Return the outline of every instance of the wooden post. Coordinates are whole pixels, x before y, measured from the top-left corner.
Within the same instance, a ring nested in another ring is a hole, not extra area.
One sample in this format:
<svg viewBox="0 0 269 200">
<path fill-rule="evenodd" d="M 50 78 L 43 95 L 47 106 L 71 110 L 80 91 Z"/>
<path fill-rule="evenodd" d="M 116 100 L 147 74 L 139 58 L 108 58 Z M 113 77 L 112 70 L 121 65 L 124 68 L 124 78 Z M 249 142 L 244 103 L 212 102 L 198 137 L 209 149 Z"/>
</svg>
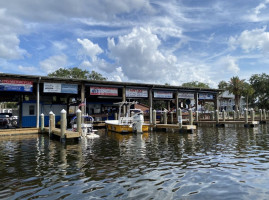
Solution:
<svg viewBox="0 0 269 200">
<path fill-rule="evenodd" d="M 193 114 L 192 109 L 189 109 L 189 125 L 193 125 Z"/>
<path fill-rule="evenodd" d="M 245 122 L 245 126 L 248 126 L 248 110 L 246 109 L 244 109 L 244 114 Z"/>
<path fill-rule="evenodd" d="M 253 108 L 252 108 L 250 112 L 251 114 L 251 122 L 255 121 L 255 112 Z"/>
<path fill-rule="evenodd" d="M 216 109 L 215 114 L 216 123 L 219 124 L 219 111 L 217 110 Z"/>
<path fill-rule="evenodd" d="M 82 134 L 81 123 L 82 119 L 81 121 L 82 113 L 80 109 L 79 108 L 76 112 L 77 122 L 77 133 L 78 131 L 81 135 Z"/>
<path fill-rule="evenodd" d="M 227 120 L 225 119 L 226 115 L 226 114 L 225 110 L 223 110 L 222 113 L 223 121 Z"/>
<path fill-rule="evenodd" d="M 237 110 L 237 119 L 240 120 L 240 112 L 241 111 Z"/>
<path fill-rule="evenodd" d="M 56 126 L 55 123 L 56 119 L 55 121 L 55 114 L 53 112 L 52 123 L 52 127 L 54 130 Z"/>
<path fill-rule="evenodd" d="M 164 118 L 163 116 L 164 125 L 165 124 L 167 124 L 167 113 L 166 109 L 163 113 Z"/>
<path fill-rule="evenodd" d="M 236 119 L 236 113 L 233 109 L 233 121 L 237 120 Z"/>
<path fill-rule="evenodd" d="M 49 136 L 52 132 L 53 128 L 53 113 L 51 110 L 49 113 Z"/>
<path fill-rule="evenodd" d="M 44 114 L 42 112 L 41 117 L 41 132 L 43 132 L 44 128 Z"/>
<path fill-rule="evenodd" d="M 179 128 L 182 128 L 183 123 L 182 116 L 182 111 L 179 107 L 177 111 L 178 115 L 178 120 Z"/>
<path fill-rule="evenodd" d="M 65 141 L 66 125 L 66 111 L 63 109 L 61 112 L 61 140 L 60 138 L 61 142 L 63 142 Z"/>
<path fill-rule="evenodd" d="M 259 109 L 260 119 L 261 122 L 263 118 L 262 109 Z"/>
<path fill-rule="evenodd" d="M 156 110 L 154 108 L 153 113 L 153 125 L 156 125 Z"/>
</svg>

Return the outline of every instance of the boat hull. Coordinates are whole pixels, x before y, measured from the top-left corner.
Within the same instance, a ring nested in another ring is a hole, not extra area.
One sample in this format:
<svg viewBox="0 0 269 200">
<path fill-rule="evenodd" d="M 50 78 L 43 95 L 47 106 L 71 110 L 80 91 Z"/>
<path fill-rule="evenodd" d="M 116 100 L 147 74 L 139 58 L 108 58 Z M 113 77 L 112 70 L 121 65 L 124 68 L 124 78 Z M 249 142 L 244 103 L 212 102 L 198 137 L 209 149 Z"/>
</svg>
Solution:
<svg viewBox="0 0 269 200">
<path fill-rule="evenodd" d="M 112 124 L 106 124 L 107 130 L 120 133 L 130 133 L 134 132 L 133 127 L 128 125 L 124 125 Z M 149 125 L 142 125 L 142 131 L 144 132 L 148 132 L 149 128 Z"/>
</svg>

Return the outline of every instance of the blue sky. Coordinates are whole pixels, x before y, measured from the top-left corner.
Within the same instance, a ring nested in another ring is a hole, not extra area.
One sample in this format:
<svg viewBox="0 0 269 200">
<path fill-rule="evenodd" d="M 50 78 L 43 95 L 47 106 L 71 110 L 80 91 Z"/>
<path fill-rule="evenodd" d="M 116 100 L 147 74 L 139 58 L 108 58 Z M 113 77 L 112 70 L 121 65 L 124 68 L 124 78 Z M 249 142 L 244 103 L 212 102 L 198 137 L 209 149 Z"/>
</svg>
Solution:
<svg viewBox="0 0 269 200">
<path fill-rule="evenodd" d="M 269 73 L 269 25 L 269 0 L 176 0 L 121 0 L 117 1 L 105 0 L 61 0 L 57 1 L 51 0 L 42 1 L 24 0 L 0 0 L 0 72 L 5 73 L 40 75 L 45 75 L 60 68 L 78 67 L 82 69 L 94 70 L 102 74 L 110 80 L 117 81 L 180 85 L 185 82 L 194 81 L 204 82 L 215 88 L 221 80 L 227 81 L 233 76 L 238 76 L 243 79 L 248 79 L 252 74 Z"/>
</svg>

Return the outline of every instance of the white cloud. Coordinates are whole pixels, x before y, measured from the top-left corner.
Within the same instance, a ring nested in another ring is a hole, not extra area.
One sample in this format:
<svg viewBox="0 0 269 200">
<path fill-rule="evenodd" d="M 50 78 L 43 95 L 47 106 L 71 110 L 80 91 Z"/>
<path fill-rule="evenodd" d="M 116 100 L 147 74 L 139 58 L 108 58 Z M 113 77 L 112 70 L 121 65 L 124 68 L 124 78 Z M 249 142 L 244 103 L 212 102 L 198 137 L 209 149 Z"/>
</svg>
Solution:
<svg viewBox="0 0 269 200">
<path fill-rule="evenodd" d="M 15 0 L 11 1 L 0 1 L 0 7 L 7 8 L 13 16 L 19 17 L 28 21 L 56 21 L 60 22 L 64 19 L 75 18 L 93 18 L 101 20 L 108 20 L 112 21 L 118 14 L 127 13 L 133 11 L 146 10 L 150 10 L 150 6 L 148 0 L 123 0 L 119 1 L 103 0 L 80 0 L 72 1 L 68 0 L 54 1 L 40 1 L 33 3 L 32 0 Z"/>
<path fill-rule="evenodd" d="M 234 57 L 228 55 L 228 56 L 221 57 L 216 63 L 217 68 L 218 68 L 217 72 L 223 74 L 221 75 L 227 74 L 231 75 L 234 74 L 238 74 L 240 70 L 240 69 L 237 63 L 237 59 Z"/>
<path fill-rule="evenodd" d="M 229 43 L 233 48 L 240 47 L 247 52 L 254 50 L 259 50 L 265 53 L 268 53 L 269 51 L 269 32 L 266 32 L 266 27 L 259 29 L 254 29 L 250 31 L 248 30 L 243 31 L 240 35 L 241 36 L 231 37 L 230 38 Z"/>
<path fill-rule="evenodd" d="M 22 22 L 12 17 L 8 16 L 7 17 L 6 10 L 4 9 L 0 9 L 0 39 L 0 58 L 7 59 L 16 59 L 23 58 L 23 57 L 27 52 L 24 50 L 20 48 L 20 41 L 18 35 L 19 34 L 23 32 L 23 26 Z"/>
<path fill-rule="evenodd" d="M 59 41 L 53 41 L 52 43 L 55 48 L 60 51 L 67 49 L 67 47 L 68 47 L 66 43 Z"/>
<path fill-rule="evenodd" d="M 21 73 L 30 72 L 32 73 L 30 74 L 34 74 L 38 75 L 40 72 L 40 71 L 37 67 L 31 66 L 27 66 L 29 67 L 20 65 L 19 64 L 18 69 Z"/>
<path fill-rule="evenodd" d="M 89 56 L 92 60 L 92 61 L 96 61 L 96 56 L 104 52 L 103 51 L 99 46 L 100 45 L 92 43 L 89 39 L 79 39 L 78 37 L 77 42 L 80 43 L 82 45 L 83 49 L 81 53 L 83 55 Z"/>
<path fill-rule="evenodd" d="M 258 22 L 265 21 L 269 20 L 268 12 L 269 11 L 265 9 L 267 9 L 267 5 L 269 2 L 268 0 L 266 0 L 262 2 L 257 6 L 253 9 L 251 10 L 249 15 L 245 16 L 245 18 L 252 22 Z"/>
<path fill-rule="evenodd" d="M 172 63 L 172 66 L 177 58 L 172 55 L 168 55 L 167 57 L 157 49 L 161 43 L 161 42 L 156 35 L 152 34 L 151 29 L 139 28 L 134 28 L 130 34 L 118 37 L 118 42 L 116 45 L 114 38 L 108 40 L 108 46 L 110 53 L 110 57 L 117 61 L 117 65 L 122 67 L 122 71 L 127 77 L 131 79 L 146 80 L 154 80 L 166 71 L 166 70 Z"/>
<path fill-rule="evenodd" d="M 51 73 L 55 71 L 60 68 L 65 68 L 67 64 L 67 56 L 63 54 L 61 55 L 52 56 L 40 62 L 40 66 L 42 70 L 46 73 Z"/>
<path fill-rule="evenodd" d="M 187 61 L 193 59 L 180 59 L 180 61 L 172 54 L 165 50 L 161 49 L 161 40 L 158 39 L 157 35 L 153 34 L 150 29 L 140 28 L 136 28 L 130 33 L 118 38 L 116 43 L 114 38 L 108 39 L 108 44 L 109 54 L 111 58 L 116 60 L 116 65 L 120 67 L 118 73 L 121 80 L 137 81 L 163 84 L 168 83 L 174 85 L 179 85 L 185 82 L 196 81 L 205 82 L 211 84 L 213 83 L 211 79 L 210 68 L 208 65 L 204 64 L 199 60 Z"/>
</svg>

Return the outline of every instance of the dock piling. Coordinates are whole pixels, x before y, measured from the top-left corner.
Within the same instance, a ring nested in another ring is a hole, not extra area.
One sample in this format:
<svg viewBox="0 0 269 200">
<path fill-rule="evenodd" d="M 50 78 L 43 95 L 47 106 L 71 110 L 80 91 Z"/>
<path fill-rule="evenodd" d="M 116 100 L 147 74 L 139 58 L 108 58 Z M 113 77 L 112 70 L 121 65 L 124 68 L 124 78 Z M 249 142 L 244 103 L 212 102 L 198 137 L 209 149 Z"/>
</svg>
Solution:
<svg viewBox="0 0 269 200">
<path fill-rule="evenodd" d="M 39 116 L 41 116 L 41 132 L 45 131 L 44 130 L 44 114 L 43 113 Z"/>
<path fill-rule="evenodd" d="M 53 113 L 51 110 L 49 113 L 49 135 L 50 137 L 53 129 Z"/>
<path fill-rule="evenodd" d="M 192 109 L 189 109 L 189 125 L 193 125 L 193 114 Z"/>
<path fill-rule="evenodd" d="M 226 119 L 226 113 L 224 109 L 222 112 L 223 121 L 227 120 Z"/>
<path fill-rule="evenodd" d="M 81 135 L 82 133 L 81 127 L 81 123 L 82 119 L 81 121 L 82 113 L 80 109 L 79 108 L 76 112 L 77 120 L 77 133 L 78 131 Z"/>
<path fill-rule="evenodd" d="M 153 113 L 153 125 L 156 125 L 156 110 L 154 108 Z"/>
<path fill-rule="evenodd" d="M 61 140 L 60 138 L 61 142 L 65 142 L 65 138 L 66 128 L 67 123 L 66 122 L 66 111 L 63 109 L 61 112 Z"/>
<path fill-rule="evenodd" d="M 178 122 L 179 128 L 182 128 L 183 123 L 182 116 L 182 110 L 180 108 L 177 110 L 178 114 Z"/>
</svg>

